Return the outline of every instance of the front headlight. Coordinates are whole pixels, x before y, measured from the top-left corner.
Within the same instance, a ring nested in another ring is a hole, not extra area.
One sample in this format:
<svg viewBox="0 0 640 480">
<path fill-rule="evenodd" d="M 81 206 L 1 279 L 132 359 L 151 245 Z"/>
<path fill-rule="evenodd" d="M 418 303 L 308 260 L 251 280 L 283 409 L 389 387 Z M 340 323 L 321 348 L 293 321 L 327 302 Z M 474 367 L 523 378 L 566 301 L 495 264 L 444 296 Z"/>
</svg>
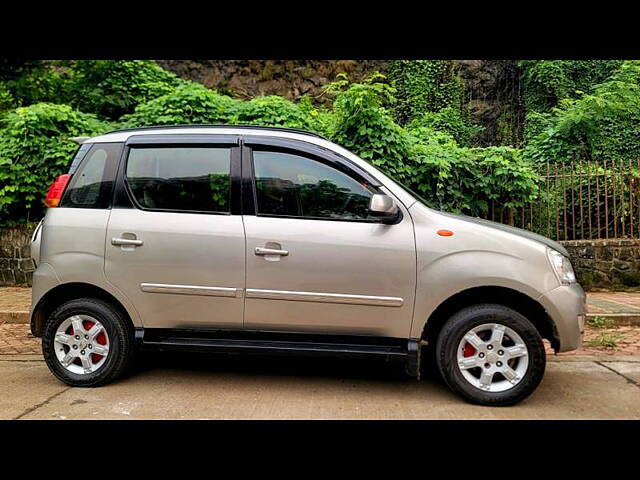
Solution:
<svg viewBox="0 0 640 480">
<path fill-rule="evenodd" d="M 574 271 L 569 259 L 558 251 L 548 248 L 547 253 L 550 262 L 558 278 L 562 284 L 568 284 L 575 283 L 576 279 Z"/>
</svg>

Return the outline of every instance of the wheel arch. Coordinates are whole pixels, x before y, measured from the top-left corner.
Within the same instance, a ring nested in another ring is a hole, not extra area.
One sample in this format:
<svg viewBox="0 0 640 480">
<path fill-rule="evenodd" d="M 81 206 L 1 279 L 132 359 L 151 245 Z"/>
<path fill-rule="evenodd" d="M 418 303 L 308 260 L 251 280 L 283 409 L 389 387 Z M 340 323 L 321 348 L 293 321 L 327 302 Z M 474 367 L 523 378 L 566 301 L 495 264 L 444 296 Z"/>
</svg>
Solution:
<svg viewBox="0 0 640 480">
<path fill-rule="evenodd" d="M 456 293 L 442 302 L 430 315 L 423 328 L 421 339 L 432 345 L 434 344 L 438 334 L 445 323 L 453 314 L 468 306 L 484 303 L 494 303 L 508 307 L 520 313 L 532 322 L 540 334 L 542 338 L 549 340 L 554 350 L 558 350 L 560 345 L 557 331 L 552 320 L 541 304 L 526 294 L 507 287 L 497 286 L 483 286 L 470 288 Z"/>
<path fill-rule="evenodd" d="M 88 297 L 101 299 L 106 301 L 111 304 L 122 313 L 123 317 L 127 320 L 129 327 L 134 330 L 135 326 L 128 311 L 120 301 L 110 293 L 102 288 L 95 285 L 81 282 L 71 282 L 58 285 L 45 293 L 34 308 L 31 315 L 30 324 L 32 334 L 37 337 L 41 336 L 44 329 L 45 322 L 50 315 L 57 307 L 66 302 L 77 298 Z"/>
</svg>

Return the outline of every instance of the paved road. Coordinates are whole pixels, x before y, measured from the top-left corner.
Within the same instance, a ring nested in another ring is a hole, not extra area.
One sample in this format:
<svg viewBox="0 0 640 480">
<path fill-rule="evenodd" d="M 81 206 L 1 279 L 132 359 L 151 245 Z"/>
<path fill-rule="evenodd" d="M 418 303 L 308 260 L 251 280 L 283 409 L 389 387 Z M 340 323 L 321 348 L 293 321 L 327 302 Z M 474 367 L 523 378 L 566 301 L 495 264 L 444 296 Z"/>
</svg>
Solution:
<svg viewBox="0 0 640 480">
<path fill-rule="evenodd" d="M 352 419 L 449 419 L 468 418 L 491 419 L 557 419 L 561 418 L 640 419 L 640 356 L 564 357 L 560 359 L 550 358 L 545 378 L 536 392 L 521 405 L 505 408 L 491 408 L 469 405 L 452 394 L 439 382 L 431 380 L 419 382 L 406 378 L 398 366 L 372 362 L 250 357 L 154 356 L 141 360 L 129 375 L 116 383 L 97 389 L 70 388 L 56 381 L 38 355 L 1 356 L 0 361 L 0 418 L 9 419 Z"/>
</svg>

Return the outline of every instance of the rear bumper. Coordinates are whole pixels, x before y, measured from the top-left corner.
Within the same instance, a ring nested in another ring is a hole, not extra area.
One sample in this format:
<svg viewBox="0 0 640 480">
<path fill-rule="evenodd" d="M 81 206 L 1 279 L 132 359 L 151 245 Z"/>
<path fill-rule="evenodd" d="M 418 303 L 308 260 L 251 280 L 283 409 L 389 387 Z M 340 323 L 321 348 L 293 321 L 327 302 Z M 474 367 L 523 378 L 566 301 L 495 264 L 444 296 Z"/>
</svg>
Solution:
<svg viewBox="0 0 640 480">
<path fill-rule="evenodd" d="M 544 294 L 539 300 L 549 315 L 554 324 L 555 330 L 559 344 L 558 352 L 564 352 L 574 350 L 581 347 L 584 328 L 584 324 L 586 313 L 586 296 L 581 286 L 577 284 L 566 285 L 560 286 Z"/>
</svg>

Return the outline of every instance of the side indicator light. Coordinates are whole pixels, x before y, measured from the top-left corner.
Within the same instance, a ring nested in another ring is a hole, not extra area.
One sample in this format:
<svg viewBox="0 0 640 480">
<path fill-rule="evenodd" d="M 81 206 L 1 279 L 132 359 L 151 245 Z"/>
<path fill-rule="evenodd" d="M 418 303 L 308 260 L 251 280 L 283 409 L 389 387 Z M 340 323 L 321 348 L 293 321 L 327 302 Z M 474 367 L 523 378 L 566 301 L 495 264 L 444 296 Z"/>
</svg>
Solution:
<svg viewBox="0 0 640 480">
<path fill-rule="evenodd" d="M 444 237 L 453 236 L 454 234 L 454 232 L 444 229 L 442 229 L 437 231 L 437 234 L 441 236 L 446 236 Z"/>
</svg>

